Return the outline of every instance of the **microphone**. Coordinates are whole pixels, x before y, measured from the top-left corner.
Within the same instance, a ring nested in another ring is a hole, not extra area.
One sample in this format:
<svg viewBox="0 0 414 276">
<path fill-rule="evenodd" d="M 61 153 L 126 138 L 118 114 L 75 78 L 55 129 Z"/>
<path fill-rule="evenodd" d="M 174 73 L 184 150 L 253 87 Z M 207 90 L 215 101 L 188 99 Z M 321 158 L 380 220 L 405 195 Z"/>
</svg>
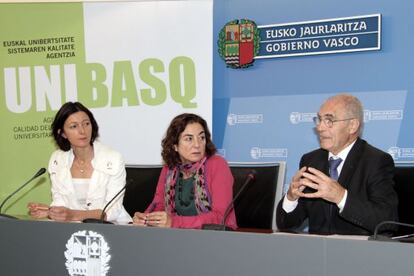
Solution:
<svg viewBox="0 0 414 276">
<path fill-rule="evenodd" d="M 105 212 L 110 204 L 122 193 L 131 182 L 133 182 L 131 179 L 127 181 L 127 182 L 119 192 L 105 205 L 101 213 L 101 215 L 99 219 L 95 218 L 87 218 L 82 220 L 83 223 L 92 223 L 109 224 L 113 224 L 112 222 L 105 220 Z"/>
<path fill-rule="evenodd" d="M 28 184 L 32 181 L 46 172 L 46 170 L 45 168 L 41 168 L 35 175 L 13 192 L 3 200 L 0 206 L 0 218 L 7 218 L 16 219 L 16 217 L 4 214 L 1 213 L 2 208 L 7 201 L 18 192 Z"/>
<path fill-rule="evenodd" d="M 228 206 L 225 211 L 222 219 L 221 224 L 203 224 L 201 229 L 208 230 L 225 231 L 229 231 L 233 230 L 231 228 L 226 226 L 225 223 L 230 212 L 234 207 L 234 203 L 245 188 L 251 182 L 255 180 L 256 172 L 255 170 L 251 170 L 246 177 L 245 181 Z"/>
<path fill-rule="evenodd" d="M 401 226 L 414 228 L 414 225 L 410 224 L 393 221 L 383 221 L 376 226 L 374 230 L 374 234 L 367 239 L 370 240 L 387 241 L 400 242 L 414 242 L 413 237 L 414 237 L 414 233 L 412 234 L 404 235 L 400 236 L 390 237 L 382 235 L 378 235 L 378 232 L 381 227 L 385 225 L 396 225 Z"/>
</svg>

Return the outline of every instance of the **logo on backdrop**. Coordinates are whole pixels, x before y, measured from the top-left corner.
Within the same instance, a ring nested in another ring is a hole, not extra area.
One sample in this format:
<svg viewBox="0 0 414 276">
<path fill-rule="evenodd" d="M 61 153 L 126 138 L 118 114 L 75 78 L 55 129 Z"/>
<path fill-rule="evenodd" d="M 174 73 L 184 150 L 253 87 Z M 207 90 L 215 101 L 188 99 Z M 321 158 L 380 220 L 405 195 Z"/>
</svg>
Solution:
<svg viewBox="0 0 414 276">
<path fill-rule="evenodd" d="M 251 154 L 252 159 L 256 159 L 273 158 L 287 158 L 288 154 L 288 149 L 286 148 L 268 148 L 252 147 L 250 151 L 250 156 Z"/>
<path fill-rule="evenodd" d="M 393 120 L 402 120 L 403 118 L 403 110 L 364 110 L 364 122 L 366 122 L 378 120 L 382 121 Z M 293 124 L 306 123 L 313 123 L 313 118 L 318 114 L 314 113 L 307 113 L 295 112 L 291 112 L 289 117 L 290 121 Z"/>
<path fill-rule="evenodd" d="M 254 58 L 257 54 L 259 50 L 260 35 L 255 22 L 247 19 L 242 19 L 238 20 L 234 20 L 227 23 L 221 30 L 219 34 L 218 45 L 218 51 L 220 56 L 230 68 L 245 68 L 250 66 L 254 63 Z"/>
<path fill-rule="evenodd" d="M 364 122 L 367 122 L 375 120 L 402 120 L 403 118 L 403 110 L 377 110 L 373 111 L 369 110 L 364 110 Z"/>
<path fill-rule="evenodd" d="M 263 114 L 239 114 L 241 115 L 233 114 L 232 113 L 227 115 L 227 121 L 228 125 L 232 126 L 238 124 L 262 124 L 263 122 Z"/>
<path fill-rule="evenodd" d="M 245 68 L 253 65 L 254 59 L 278 58 L 280 57 L 314 55 L 376 50 L 381 50 L 381 14 L 368 15 L 297 22 L 293 23 L 274 24 L 257 26 L 254 21 L 246 19 L 234 20 L 227 23 L 220 31 L 218 41 L 218 51 L 220 56 L 230 68 Z"/>
<path fill-rule="evenodd" d="M 305 113 L 295 112 L 291 112 L 290 117 L 290 122 L 293 124 L 306 123 L 313 122 L 313 119 L 316 115 L 316 113 Z"/>
<path fill-rule="evenodd" d="M 394 160 L 405 159 L 403 158 L 408 158 L 410 159 L 414 157 L 414 148 L 406 148 L 394 147 L 390 147 L 388 150 L 388 152 L 392 157 Z"/>
<path fill-rule="evenodd" d="M 65 265 L 70 276 L 86 275 L 91 276 L 106 275 L 110 269 L 109 262 L 111 257 L 108 253 L 110 248 L 104 239 L 103 236 L 95 232 L 86 230 L 82 231 L 79 231 L 73 234 L 66 243 L 66 250 L 64 254 L 66 259 Z"/>
</svg>

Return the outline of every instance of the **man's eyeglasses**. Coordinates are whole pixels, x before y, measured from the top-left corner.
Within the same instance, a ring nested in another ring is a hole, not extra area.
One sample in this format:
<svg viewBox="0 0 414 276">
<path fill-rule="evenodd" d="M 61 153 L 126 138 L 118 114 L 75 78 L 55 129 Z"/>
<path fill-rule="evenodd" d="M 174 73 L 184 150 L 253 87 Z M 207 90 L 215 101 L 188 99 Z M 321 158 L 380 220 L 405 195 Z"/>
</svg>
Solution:
<svg viewBox="0 0 414 276">
<path fill-rule="evenodd" d="M 339 119 L 335 119 L 337 120 L 327 117 L 322 118 L 318 116 L 317 116 L 313 118 L 313 120 L 316 126 L 318 126 L 323 122 L 326 127 L 331 128 L 332 128 L 334 123 L 337 122 L 351 120 L 356 118 Z"/>
</svg>

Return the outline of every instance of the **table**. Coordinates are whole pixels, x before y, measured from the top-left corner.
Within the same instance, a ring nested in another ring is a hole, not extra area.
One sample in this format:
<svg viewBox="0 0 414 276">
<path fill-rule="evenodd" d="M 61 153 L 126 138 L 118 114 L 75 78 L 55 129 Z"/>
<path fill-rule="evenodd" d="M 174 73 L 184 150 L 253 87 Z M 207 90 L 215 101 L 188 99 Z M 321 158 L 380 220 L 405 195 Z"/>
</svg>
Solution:
<svg viewBox="0 0 414 276">
<path fill-rule="evenodd" d="M 86 224 L 78 223 L 62 223 L 47 221 L 32 221 L 1 219 L 0 224 L 0 245 L 1 275 L 69 275 L 66 266 L 67 260 L 68 242 L 78 240 L 86 244 L 86 239 L 75 234 L 81 231 L 89 233 L 88 239 L 92 241 L 91 245 L 82 249 L 95 250 L 93 242 L 97 240 L 96 234 L 102 237 L 101 245 L 106 244 L 109 248 L 106 254 L 111 257 L 107 263 L 108 275 L 267 275 L 366 275 L 414 275 L 414 263 L 411 259 L 414 255 L 414 245 L 412 244 L 349 239 L 345 237 L 330 238 L 321 236 L 296 235 L 279 233 L 273 234 L 174 229 L 167 229 L 121 225 Z M 79 275 L 105 275 L 101 272 Z"/>
</svg>

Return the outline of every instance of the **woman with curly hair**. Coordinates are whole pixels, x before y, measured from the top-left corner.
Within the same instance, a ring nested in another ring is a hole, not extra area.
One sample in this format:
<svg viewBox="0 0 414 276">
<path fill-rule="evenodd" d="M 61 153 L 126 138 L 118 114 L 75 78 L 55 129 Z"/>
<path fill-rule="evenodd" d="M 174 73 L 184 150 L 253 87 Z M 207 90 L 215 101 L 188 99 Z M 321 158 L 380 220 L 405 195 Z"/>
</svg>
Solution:
<svg viewBox="0 0 414 276">
<path fill-rule="evenodd" d="M 168 127 L 165 137 L 162 141 L 162 157 L 165 164 L 159 178 L 154 199 L 144 213 L 136 212 L 133 218 L 134 224 L 144 226 L 183 228 L 201 228 L 203 224 L 218 224 L 222 223 L 225 210 L 232 200 L 233 177 L 226 161 L 216 153 L 216 148 L 211 139 L 211 135 L 205 120 L 196 114 L 185 113 L 175 117 Z M 234 230 L 237 226 L 234 210 L 232 210 L 224 223 Z"/>
</svg>

